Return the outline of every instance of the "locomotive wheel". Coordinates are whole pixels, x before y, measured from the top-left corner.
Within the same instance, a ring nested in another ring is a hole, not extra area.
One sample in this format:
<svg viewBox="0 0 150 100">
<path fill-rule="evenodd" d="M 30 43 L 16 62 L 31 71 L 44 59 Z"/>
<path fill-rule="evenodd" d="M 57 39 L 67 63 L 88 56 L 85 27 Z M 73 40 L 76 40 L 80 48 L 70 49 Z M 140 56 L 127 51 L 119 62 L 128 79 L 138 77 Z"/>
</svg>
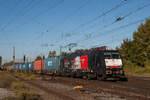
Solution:
<svg viewBox="0 0 150 100">
<path fill-rule="evenodd" d="M 105 76 L 103 75 L 99 76 L 97 76 L 97 80 L 104 81 L 106 80 Z"/>
<path fill-rule="evenodd" d="M 120 78 L 119 81 L 127 82 L 128 80 L 128 78 L 124 77 L 126 78 Z"/>
<path fill-rule="evenodd" d="M 88 75 L 83 75 L 83 77 L 82 78 L 86 80 L 90 80 L 89 79 Z"/>
<path fill-rule="evenodd" d="M 75 78 L 75 74 L 71 74 L 70 77 Z"/>
</svg>

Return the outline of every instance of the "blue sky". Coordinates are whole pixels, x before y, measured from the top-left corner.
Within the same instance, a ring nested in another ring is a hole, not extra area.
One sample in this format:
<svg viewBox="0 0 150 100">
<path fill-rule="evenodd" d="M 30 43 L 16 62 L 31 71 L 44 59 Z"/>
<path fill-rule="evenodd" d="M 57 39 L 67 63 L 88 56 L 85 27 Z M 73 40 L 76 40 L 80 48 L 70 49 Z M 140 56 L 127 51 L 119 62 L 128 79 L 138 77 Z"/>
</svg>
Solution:
<svg viewBox="0 0 150 100">
<path fill-rule="evenodd" d="M 70 43 L 76 43 L 79 45 L 76 47 L 72 49 L 74 50 L 80 48 L 90 48 L 94 46 L 101 46 L 105 45 L 111 48 L 115 48 L 115 47 L 120 45 L 123 40 L 124 39 L 128 38 L 132 39 L 132 34 L 137 28 L 141 23 L 142 21 L 135 24 L 127 27 L 120 28 L 116 31 L 110 31 L 116 28 L 145 18 L 150 16 L 149 12 L 150 8 L 150 0 L 0 0 L 0 35 L 1 33 L 0 40 L 0 56 L 3 56 L 4 62 L 12 60 L 12 47 L 15 46 L 16 50 L 16 59 L 22 59 L 24 54 L 29 58 L 32 59 L 39 55 L 43 55 L 47 56 L 49 50 L 56 50 L 59 54 L 59 49 L 60 45 L 64 46 Z M 115 22 L 116 18 L 126 16 L 122 21 Z M 121 6 L 112 10 L 106 14 L 105 13 L 121 3 Z M 139 10 L 142 6 L 147 6 Z M 67 51 L 67 48 L 62 50 Z M 51 46 L 52 43 L 55 46 Z M 101 17 L 96 17 L 101 15 Z M 50 46 L 45 46 L 48 44 Z M 116 22 L 113 24 L 111 23 Z"/>
</svg>

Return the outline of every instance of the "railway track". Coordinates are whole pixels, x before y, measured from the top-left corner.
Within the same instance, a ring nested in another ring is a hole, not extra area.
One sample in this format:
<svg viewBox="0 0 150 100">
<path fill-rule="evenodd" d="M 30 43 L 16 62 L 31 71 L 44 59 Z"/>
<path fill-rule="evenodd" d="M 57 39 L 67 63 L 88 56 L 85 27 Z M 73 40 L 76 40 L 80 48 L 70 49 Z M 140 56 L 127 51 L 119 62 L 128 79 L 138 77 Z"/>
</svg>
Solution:
<svg viewBox="0 0 150 100">
<path fill-rule="evenodd" d="M 118 82 L 107 81 L 89 80 L 85 80 L 77 78 L 61 77 L 59 77 L 51 78 L 51 76 L 43 75 L 37 75 L 42 78 L 35 80 L 27 81 L 22 78 L 18 78 L 19 80 L 24 82 L 28 84 L 32 87 L 34 87 L 38 89 L 38 91 L 42 91 L 47 95 L 43 95 L 43 96 L 47 96 L 47 98 L 46 100 L 80 100 L 114 100 L 150 100 L 150 82 L 149 78 L 142 77 L 138 77 L 128 76 L 129 80 L 128 82 L 122 82 L 116 81 Z M 78 90 L 74 90 L 73 87 L 78 85 L 82 85 L 83 87 L 83 89 Z M 47 99 L 51 97 L 53 98 L 49 99 Z"/>
</svg>

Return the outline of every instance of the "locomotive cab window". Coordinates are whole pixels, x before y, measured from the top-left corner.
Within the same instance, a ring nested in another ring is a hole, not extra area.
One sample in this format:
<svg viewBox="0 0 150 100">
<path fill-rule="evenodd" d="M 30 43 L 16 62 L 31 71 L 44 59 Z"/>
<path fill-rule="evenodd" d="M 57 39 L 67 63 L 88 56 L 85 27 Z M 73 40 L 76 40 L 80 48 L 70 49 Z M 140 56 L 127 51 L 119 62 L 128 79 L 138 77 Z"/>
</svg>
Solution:
<svg viewBox="0 0 150 100">
<path fill-rule="evenodd" d="M 107 59 L 111 59 L 111 53 L 104 53 L 104 58 Z"/>
<path fill-rule="evenodd" d="M 107 59 L 120 59 L 120 54 L 118 53 L 104 53 L 104 58 Z"/>
<path fill-rule="evenodd" d="M 112 58 L 115 59 L 120 59 L 120 54 L 118 53 L 112 53 Z"/>
</svg>

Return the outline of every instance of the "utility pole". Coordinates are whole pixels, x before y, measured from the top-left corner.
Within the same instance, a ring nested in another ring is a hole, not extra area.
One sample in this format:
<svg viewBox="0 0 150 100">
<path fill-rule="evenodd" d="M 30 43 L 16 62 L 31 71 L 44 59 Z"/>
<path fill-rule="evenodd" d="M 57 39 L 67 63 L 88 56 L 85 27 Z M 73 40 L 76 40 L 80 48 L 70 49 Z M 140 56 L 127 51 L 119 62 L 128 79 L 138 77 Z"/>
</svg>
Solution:
<svg viewBox="0 0 150 100">
<path fill-rule="evenodd" d="M 23 63 L 27 62 L 26 61 L 26 55 L 24 55 L 23 58 Z"/>
<path fill-rule="evenodd" d="M 60 46 L 60 56 L 62 52 L 62 46 Z"/>
<path fill-rule="evenodd" d="M 13 61 L 15 64 L 15 46 L 13 46 Z"/>
</svg>

